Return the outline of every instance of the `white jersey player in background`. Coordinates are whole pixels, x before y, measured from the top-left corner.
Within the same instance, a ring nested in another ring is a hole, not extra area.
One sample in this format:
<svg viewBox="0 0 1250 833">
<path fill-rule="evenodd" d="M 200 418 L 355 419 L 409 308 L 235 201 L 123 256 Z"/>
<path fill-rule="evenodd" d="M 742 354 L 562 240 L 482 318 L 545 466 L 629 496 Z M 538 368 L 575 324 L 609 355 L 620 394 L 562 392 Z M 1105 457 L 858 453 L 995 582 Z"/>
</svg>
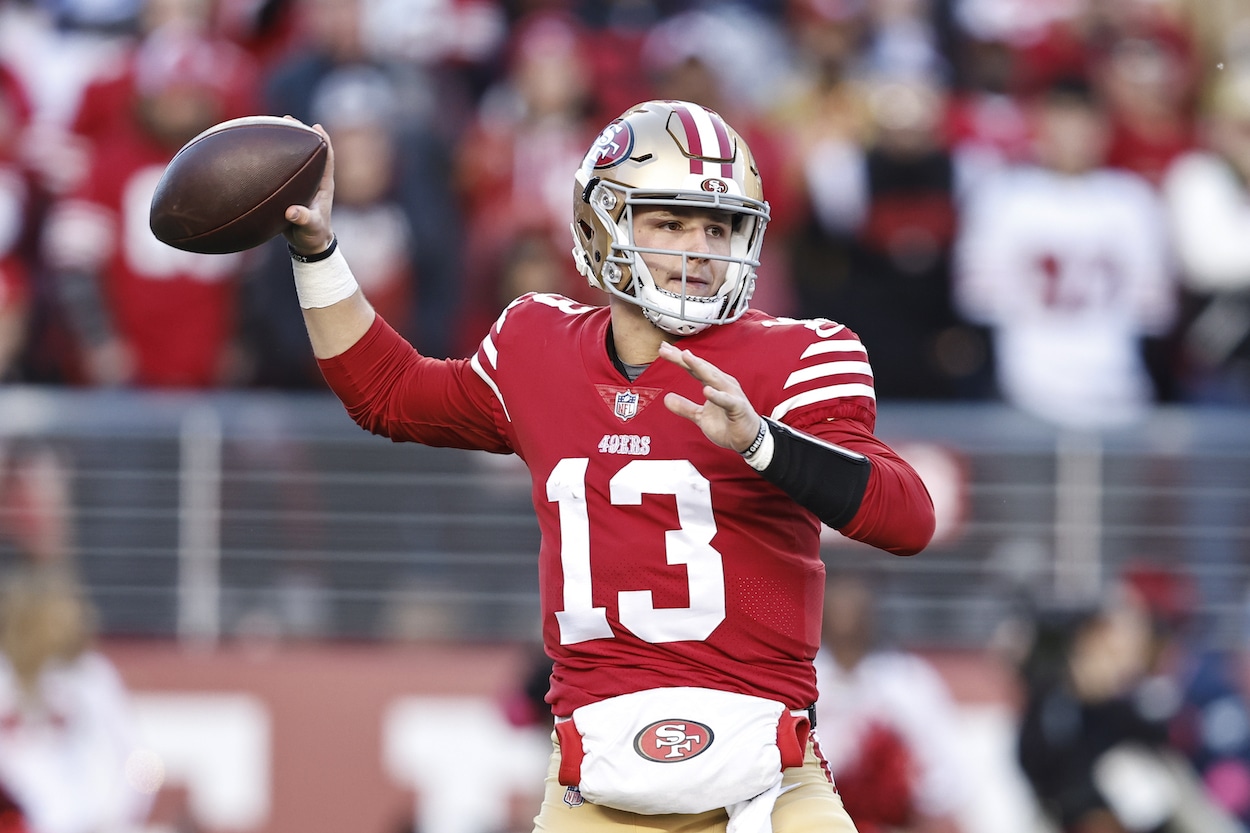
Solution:
<svg viewBox="0 0 1250 833">
<path fill-rule="evenodd" d="M 956 251 L 953 300 L 963 316 L 992 329 L 997 382 L 1004 399 L 1026 411 L 1063 426 L 1085 428 L 1125 424 L 1141 416 L 1156 395 L 1143 352 L 1144 338 L 1166 334 L 1175 316 L 1176 288 L 1166 221 L 1159 198 L 1146 179 L 1102 166 L 1107 139 L 1105 117 L 1084 81 L 1066 80 L 1055 83 L 1035 101 L 1036 162 L 1011 166 L 990 175 L 969 194 Z"/>
</svg>

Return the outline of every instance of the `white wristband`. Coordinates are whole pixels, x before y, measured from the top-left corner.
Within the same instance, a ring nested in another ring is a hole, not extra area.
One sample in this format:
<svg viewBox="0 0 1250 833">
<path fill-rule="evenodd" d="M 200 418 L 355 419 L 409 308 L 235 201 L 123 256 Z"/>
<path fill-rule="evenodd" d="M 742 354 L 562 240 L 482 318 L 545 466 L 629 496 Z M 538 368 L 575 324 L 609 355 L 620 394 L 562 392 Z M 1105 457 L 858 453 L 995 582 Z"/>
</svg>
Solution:
<svg viewBox="0 0 1250 833">
<path fill-rule="evenodd" d="M 766 430 L 762 441 L 757 449 L 744 457 L 747 463 L 757 471 L 764 471 L 771 462 L 774 454 L 775 441 L 771 430 Z"/>
<path fill-rule="evenodd" d="M 292 258 L 292 267 L 297 294 L 301 308 L 308 309 L 328 307 L 349 297 L 357 291 L 359 287 L 341 250 L 337 249 L 327 258 L 313 262 L 306 262 Z"/>
</svg>

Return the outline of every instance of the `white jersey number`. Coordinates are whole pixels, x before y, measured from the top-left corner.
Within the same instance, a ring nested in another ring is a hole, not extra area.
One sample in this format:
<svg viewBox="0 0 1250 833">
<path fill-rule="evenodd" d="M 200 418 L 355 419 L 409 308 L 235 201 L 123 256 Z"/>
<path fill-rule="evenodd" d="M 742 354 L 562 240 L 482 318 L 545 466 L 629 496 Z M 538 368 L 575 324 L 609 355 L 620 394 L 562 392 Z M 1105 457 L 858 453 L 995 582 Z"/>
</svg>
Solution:
<svg viewBox="0 0 1250 833">
<path fill-rule="evenodd" d="M 666 563 L 686 566 L 689 585 L 689 607 L 656 609 L 651 590 L 620 591 L 617 597 L 620 624 L 648 643 L 705 640 L 725 618 L 724 572 L 720 553 L 709 544 L 716 533 L 709 482 L 686 460 L 633 460 L 617 472 L 608 483 L 613 506 L 641 505 L 644 494 L 675 496 L 679 528 L 665 532 Z M 563 645 L 614 636 L 604 607 L 595 607 L 592 600 L 589 517 L 585 483 L 588 458 L 566 458 L 556 465 L 547 481 L 547 498 L 559 504 L 563 582 L 563 610 L 555 612 Z"/>
</svg>

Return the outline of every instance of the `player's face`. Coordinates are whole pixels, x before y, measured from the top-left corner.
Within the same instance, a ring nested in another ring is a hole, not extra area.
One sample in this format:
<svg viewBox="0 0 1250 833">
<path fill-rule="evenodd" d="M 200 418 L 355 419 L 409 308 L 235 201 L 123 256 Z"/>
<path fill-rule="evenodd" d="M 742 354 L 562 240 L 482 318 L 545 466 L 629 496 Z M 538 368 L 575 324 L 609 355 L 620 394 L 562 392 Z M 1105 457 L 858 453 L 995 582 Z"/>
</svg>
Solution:
<svg viewBox="0 0 1250 833">
<path fill-rule="evenodd" d="M 634 242 L 637 247 L 684 251 L 686 256 L 646 253 L 640 255 L 650 270 L 657 286 L 675 294 L 681 294 L 684 264 L 686 294 L 703 297 L 713 296 L 724 282 L 729 264 L 726 260 L 709 259 L 708 255 L 730 255 L 731 215 L 725 212 L 693 208 L 657 207 L 638 211 L 634 216 Z"/>
</svg>

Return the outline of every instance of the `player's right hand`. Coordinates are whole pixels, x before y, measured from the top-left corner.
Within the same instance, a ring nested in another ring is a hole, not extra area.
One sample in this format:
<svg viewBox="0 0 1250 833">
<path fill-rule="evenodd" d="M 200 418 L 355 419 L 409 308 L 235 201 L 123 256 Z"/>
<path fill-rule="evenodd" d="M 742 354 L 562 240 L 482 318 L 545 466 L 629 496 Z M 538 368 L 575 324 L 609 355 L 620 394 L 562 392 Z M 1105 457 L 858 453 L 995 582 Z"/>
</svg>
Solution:
<svg viewBox="0 0 1250 833">
<path fill-rule="evenodd" d="M 700 404 L 674 392 L 667 393 L 663 402 L 670 411 L 697 424 L 708 439 L 720 446 L 740 452 L 750 446 L 758 433 L 762 419 L 750 403 L 736 378 L 688 350 L 681 349 L 667 342 L 661 342 L 658 356 L 681 367 L 703 385 L 704 402 Z"/>
<path fill-rule="evenodd" d="M 324 172 L 316 193 L 307 206 L 293 205 L 287 208 L 285 216 L 291 225 L 284 231 L 284 236 L 294 249 L 304 255 L 313 255 L 325 250 L 333 239 L 331 217 L 334 189 L 334 150 L 328 134 L 320 124 L 315 124 L 311 127 L 326 140 L 328 151 Z M 290 115 L 285 118 L 296 120 Z"/>
</svg>

